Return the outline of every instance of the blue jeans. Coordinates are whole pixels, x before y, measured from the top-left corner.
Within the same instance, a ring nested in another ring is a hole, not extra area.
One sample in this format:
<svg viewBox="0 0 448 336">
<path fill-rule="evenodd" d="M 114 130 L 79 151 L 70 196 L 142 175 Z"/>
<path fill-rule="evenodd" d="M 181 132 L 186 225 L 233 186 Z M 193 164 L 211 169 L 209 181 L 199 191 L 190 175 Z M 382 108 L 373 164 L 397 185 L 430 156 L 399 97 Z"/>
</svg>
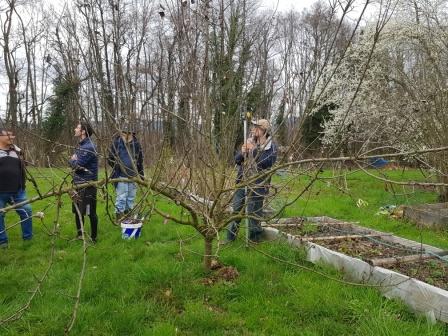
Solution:
<svg viewBox="0 0 448 336">
<path fill-rule="evenodd" d="M 32 228 L 32 209 L 30 204 L 26 204 L 19 207 L 15 209 L 20 218 L 21 222 L 22 236 L 23 240 L 29 240 L 33 237 Z M 21 190 L 16 193 L 6 193 L 4 192 L 0 193 L 0 209 L 2 209 L 9 204 L 13 204 L 22 202 L 26 200 L 26 192 L 23 190 Z M 8 242 L 6 231 L 4 218 L 6 213 L 0 211 L 0 245 Z"/>
<path fill-rule="evenodd" d="M 137 188 L 135 183 L 129 182 L 118 182 L 116 186 L 116 198 L 115 205 L 116 213 L 124 213 L 130 211 L 133 207 L 136 195 Z"/>
<path fill-rule="evenodd" d="M 254 189 L 248 188 L 247 207 L 248 216 L 252 216 L 249 219 L 249 239 L 253 241 L 257 241 L 261 239 L 262 229 L 260 223 L 263 214 L 262 207 L 263 209 L 264 188 L 258 188 Z M 244 208 L 245 204 L 245 189 L 237 189 L 233 198 L 233 213 L 236 214 L 240 213 L 242 217 L 245 216 Z M 227 238 L 230 242 L 236 239 L 241 221 L 241 219 L 238 219 L 229 224 L 227 231 Z"/>
</svg>

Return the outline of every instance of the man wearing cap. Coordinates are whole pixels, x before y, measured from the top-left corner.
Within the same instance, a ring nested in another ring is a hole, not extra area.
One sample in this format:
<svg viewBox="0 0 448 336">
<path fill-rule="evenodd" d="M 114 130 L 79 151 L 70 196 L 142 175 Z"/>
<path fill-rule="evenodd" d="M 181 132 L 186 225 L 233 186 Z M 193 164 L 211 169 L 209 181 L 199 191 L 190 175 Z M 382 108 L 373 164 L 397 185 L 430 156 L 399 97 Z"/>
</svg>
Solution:
<svg viewBox="0 0 448 336">
<path fill-rule="evenodd" d="M 13 132 L 0 128 L 0 247 L 8 247 L 8 241 L 4 219 L 6 213 L 1 210 L 8 204 L 20 203 L 27 200 L 25 190 L 25 166 L 21 150 L 13 144 L 14 136 Z M 15 209 L 20 218 L 23 241 L 31 240 L 33 235 L 32 226 L 32 210 L 30 204 L 26 204 L 15 208 Z"/>
<path fill-rule="evenodd" d="M 74 130 L 75 137 L 79 138 L 79 144 L 69 161 L 69 165 L 73 170 L 73 183 L 76 185 L 97 181 L 98 177 L 98 155 L 96 146 L 90 137 L 95 133 L 90 124 L 86 122 L 80 122 Z M 97 200 L 97 190 L 96 186 L 88 186 L 77 189 L 73 196 L 73 202 L 72 211 L 75 215 L 77 231 L 77 239 L 83 239 L 84 216 L 88 214 L 91 227 L 91 240 L 95 243 L 97 239 L 98 217 L 96 212 Z"/>
<path fill-rule="evenodd" d="M 143 161 L 143 155 L 141 146 L 136 137 L 133 129 L 128 124 L 119 131 L 119 135 L 115 137 L 109 150 L 108 163 L 112 168 L 111 178 L 133 178 L 139 176 L 143 178 L 144 176 Z M 136 184 L 132 182 L 119 182 L 115 184 L 116 192 L 115 210 L 117 223 L 133 209 L 137 188 Z"/>
<path fill-rule="evenodd" d="M 277 145 L 274 143 L 270 134 L 270 122 L 265 119 L 261 119 L 252 123 L 251 136 L 247 141 L 247 143 L 242 145 L 241 151 L 235 156 L 235 162 L 238 168 L 236 183 L 241 183 L 243 179 L 255 175 L 260 175 L 273 166 L 277 158 Z M 262 216 L 263 201 L 269 190 L 270 176 L 264 176 L 255 180 L 254 184 L 249 185 L 247 188 L 248 193 L 247 198 L 247 209 L 249 217 L 249 239 L 253 242 L 257 242 L 261 239 L 262 229 L 260 223 Z M 233 210 L 234 214 L 239 214 L 244 213 L 245 191 L 244 187 L 236 190 L 233 200 Z M 241 218 L 230 223 L 227 229 L 227 239 L 225 243 L 235 240 L 239 229 Z"/>
</svg>

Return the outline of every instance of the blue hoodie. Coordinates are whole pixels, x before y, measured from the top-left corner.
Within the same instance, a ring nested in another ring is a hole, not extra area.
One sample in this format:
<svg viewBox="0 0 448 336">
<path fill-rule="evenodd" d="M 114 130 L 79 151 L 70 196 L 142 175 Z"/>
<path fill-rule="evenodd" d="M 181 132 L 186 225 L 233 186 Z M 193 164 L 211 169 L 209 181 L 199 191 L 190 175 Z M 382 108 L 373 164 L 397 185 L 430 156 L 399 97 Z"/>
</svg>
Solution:
<svg viewBox="0 0 448 336">
<path fill-rule="evenodd" d="M 73 169 L 74 173 L 73 178 L 73 183 L 78 184 L 84 183 L 90 181 L 96 181 L 98 178 L 98 155 L 96 147 L 90 137 L 87 137 L 80 141 L 78 147 L 75 151 L 77 158 L 76 160 L 69 160 L 69 164 Z"/>
<path fill-rule="evenodd" d="M 108 163 L 112 168 L 111 178 L 126 177 L 124 178 L 139 176 L 144 177 L 143 162 L 143 155 L 141 146 L 134 135 L 133 139 L 129 143 L 125 144 L 124 140 L 119 136 L 114 139 L 114 140 L 109 150 Z"/>
</svg>

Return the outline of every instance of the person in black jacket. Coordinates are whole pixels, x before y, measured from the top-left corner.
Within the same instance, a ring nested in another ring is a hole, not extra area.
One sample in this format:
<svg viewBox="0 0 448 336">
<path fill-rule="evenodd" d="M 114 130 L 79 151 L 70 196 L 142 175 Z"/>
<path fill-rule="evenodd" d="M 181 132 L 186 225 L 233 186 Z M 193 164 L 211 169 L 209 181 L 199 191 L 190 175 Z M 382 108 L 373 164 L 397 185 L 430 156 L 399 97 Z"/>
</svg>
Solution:
<svg viewBox="0 0 448 336">
<path fill-rule="evenodd" d="M 80 140 L 78 146 L 69 161 L 69 165 L 73 170 L 73 183 L 76 185 L 90 182 L 97 181 L 98 177 L 98 155 L 96 147 L 90 136 L 94 134 L 93 128 L 86 122 L 80 122 L 74 130 L 74 135 Z M 87 186 L 77 190 L 73 197 L 73 202 L 72 211 L 75 215 L 77 231 L 77 238 L 81 240 L 83 236 L 84 216 L 88 214 L 91 227 L 91 238 L 94 243 L 97 239 L 98 217 L 96 212 L 97 200 L 97 190 L 96 186 Z"/>
<path fill-rule="evenodd" d="M 238 184 L 249 178 L 269 169 L 275 164 L 277 157 L 277 146 L 270 135 L 270 124 L 268 120 L 264 119 L 253 122 L 252 137 L 248 139 L 247 143 L 242 145 L 241 151 L 236 154 L 235 158 L 235 162 L 238 168 L 236 183 Z M 261 241 L 262 229 L 259 223 L 263 213 L 263 202 L 269 190 L 270 176 L 260 176 L 255 182 L 247 187 L 247 214 L 249 217 L 249 240 L 253 242 Z M 238 188 L 235 192 L 233 199 L 233 213 L 237 215 L 245 216 L 246 188 Z M 225 244 L 234 241 L 237 236 L 241 219 L 237 219 L 229 224 L 227 228 L 227 239 L 222 243 Z"/>
<path fill-rule="evenodd" d="M 130 126 L 126 126 L 119 131 L 119 135 L 115 137 L 109 150 L 108 163 L 112 168 L 111 178 L 133 178 L 139 176 L 140 178 L 144 178 L 143 158 L 142 148 L 135 135 L 134 131 Z M 124 218 L 133 208 L 137 189 L 136 183 L 130 181 L 128 182 L 121 182 L 115 183 L 116 193 L 115 209 L 117 222 Z"/>
<path fill-rule="evenodd" d="M 0 129 L 0 247 L 7 247 L 8 241 L 4 220 L 5 214 L 1 209 L 5 208 L 7 204 L 21 203 L 27 200 L 25 189 L 25 166 L 21 151 L 17 146 L 13 145 L 14 133 L 5 129 Z M 30 204 L 25 204 L 14 209 L 19 214 L 23 240 L 31 240 L 33 235 L 32 224 L 32 210 Z"/>
</svg>

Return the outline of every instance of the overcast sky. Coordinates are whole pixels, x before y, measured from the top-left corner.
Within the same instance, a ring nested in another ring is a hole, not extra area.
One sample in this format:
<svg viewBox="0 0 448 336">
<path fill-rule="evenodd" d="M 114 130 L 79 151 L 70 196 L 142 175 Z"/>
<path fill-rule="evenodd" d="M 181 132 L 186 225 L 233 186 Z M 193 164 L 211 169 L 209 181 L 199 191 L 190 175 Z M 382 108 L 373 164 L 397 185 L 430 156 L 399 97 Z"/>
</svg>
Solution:
<svg viewBox="0 0 448 336">
<path fill-rule="evenodd" d="M 272 9 L 276 9 L 276 7 L 278 11 L 287 11 L 293 8 L 300 12 L 305 8 L 311 8 L 312 4 L 319 0 L 260 0 L 263 7 Z M 353 2 L 353 9 L 348 13 L 347 17 L 353 19 L 357 19 L 365 3 L 365 0 L 357 0 Z M 374 10 L 375 3 L 373 1 L 367 8 L 364 18 L 370 18 Z M 324 0 L 323 3 L 328 3 L 328 1 Z"/>
<path fill-rule="evenodd" d="M 317 0 L 261 0 L 262 4 L 268 8 L 273 8 L 274 10 L 278 4 L 278 10 L 281 11 L 286 11 L 292 8 L 296 8 L 295 9 L 300 11 L 304 8 L 308 8 Z"/>
</svg>

